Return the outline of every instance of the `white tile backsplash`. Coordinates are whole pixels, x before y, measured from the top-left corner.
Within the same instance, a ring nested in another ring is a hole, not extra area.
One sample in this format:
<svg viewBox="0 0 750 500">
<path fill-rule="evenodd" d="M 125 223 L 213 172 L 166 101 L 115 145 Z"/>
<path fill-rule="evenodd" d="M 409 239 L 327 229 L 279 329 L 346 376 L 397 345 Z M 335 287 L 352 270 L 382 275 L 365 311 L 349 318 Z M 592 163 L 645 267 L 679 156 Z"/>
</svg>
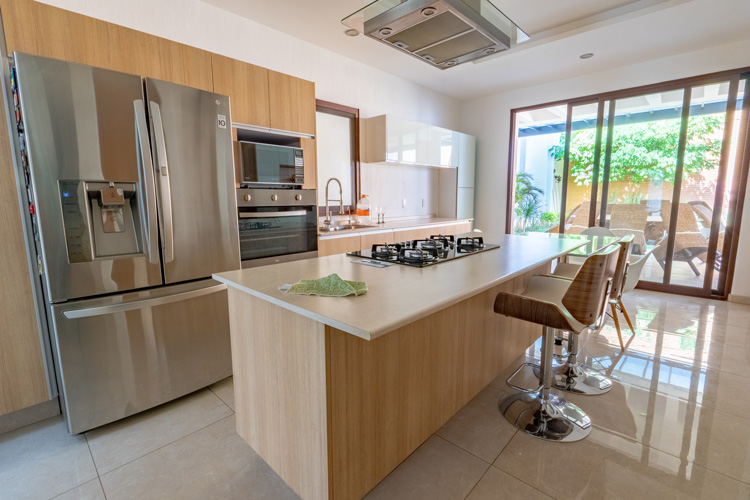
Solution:
<svg viewBox="0 0 750 500">
<path fill-rule="evenodd" d="M 387 205 L 386 218 L 401 218 L 427 216 L 436 216 L 438 211 L 439 181 L 439 170 L 425 167 L 362 163 L 360 167 L 361 183 L 361 193 L 369 195 L 372 205 Z M 401 204 L 406 198 L 406 208 Z"/>
</svg>

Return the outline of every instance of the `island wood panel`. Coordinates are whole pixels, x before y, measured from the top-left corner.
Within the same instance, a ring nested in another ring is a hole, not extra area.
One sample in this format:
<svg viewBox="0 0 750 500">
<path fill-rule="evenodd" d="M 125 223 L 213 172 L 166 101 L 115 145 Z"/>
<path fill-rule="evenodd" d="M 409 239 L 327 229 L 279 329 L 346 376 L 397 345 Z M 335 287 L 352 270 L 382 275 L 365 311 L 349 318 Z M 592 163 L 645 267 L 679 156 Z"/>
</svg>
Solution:
<svg viewBox="0 0 750 500">
<path fill-rule="evenodd" d="M 315 134 L 316 116 L 315 83 L 281 73 L 269 70 L 269 96 L 271 111 L 271 128 L 313 135 Z"/>
<path fill-rule="evenodd" d="M 361 247 L 360 242 L 360 234 L 354 234 L 352 235 L 326 239 L 319 239 L 318 244 L 318 256 L 321 257 L 343 253 L 359 251 Z"/>
<path fill-rule="evenodd" d="M 308 138 L 300 138 L 300 147 L 303 148 L 304 172 L 305 180 L 302 189 L 317 189 L 316 144 L 316 140 Z"/>
<path fill-rule="evenodd" d="M 214 92 L 230 96 L 232 118 L 233 122 L 270 128 L 269 75 L 268 69 L 212 53 L 213 78 Z"/>
<path fill-rule="evenodd" d="M 213 87 L 211 56 L 209 52 L 51 6 L 29 0 L 0 0 L 9 54 L 17 51 L 135 74 L 211 91 Z"/>
<path fill-rule="evenodd" d="M 34 294 L 30 278 L 13 166 L 10 141 L 6 123 L 3 118 L 0 128 L 0 211 L 0 256 L 0 298 L 0 383 L 0 415 L 8 413 L 47 401 L 49 397 L 44 366 L 44 360 L 34 302 Z"/>
<path fill-rule="evenodd" d="M 329 498 L 327 392 L 327 381 L 325 357 L 326 346 L 325 328 L 322 324 L 230 287 L 229 292 L 230 322 L 237 432 L 287 483 L 303 499 L 320 500 Z"/>
<path fill-rule="evenodd" d="M 371 232 L 362 232 L 360 235 L 360 250 L 371 250 L 373 244 L 390 244 L 396 242 L 393 231 L 376 231 Z"/>
<path fill-rule="evenodd" d="M 508 318 L 493 312 L 494 299 L 499 292 L 523 289 L 532 275 L 549 272 L 550 265 L 546 264 L 516 278 L 371 341 L 367 341 L 327 326 L 329 371 L 329 440 L 331 463 L 332 498 L 339 500 L 360 499 L 514 361 L 541 333 L 541 326 Z"/>
</svg>

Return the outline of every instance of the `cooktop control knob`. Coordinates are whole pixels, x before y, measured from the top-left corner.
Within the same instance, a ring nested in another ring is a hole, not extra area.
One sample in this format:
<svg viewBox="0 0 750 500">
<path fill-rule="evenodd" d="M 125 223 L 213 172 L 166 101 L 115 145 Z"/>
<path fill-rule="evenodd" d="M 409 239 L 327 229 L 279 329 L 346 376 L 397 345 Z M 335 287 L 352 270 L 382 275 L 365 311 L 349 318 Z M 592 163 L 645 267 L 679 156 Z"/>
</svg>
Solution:
<svg viewBox="0 0 750 500">
<path fill-rule="evenodd" d="M 249 202 L 250 200 L 251 202 L 252 196 L 250 194 L 246 194 L 244 197 L 244 200 Z"/>
<path fill-rule="evenodd" d="M 301 201 L 302 200 L 302 196 L 299 194 L 298 193 L 295 197 L 295 198 L 297 201 Z"/>
<path fill-rule="evenodd" d="M 271 196 L 271 200 L 273 201 L 277 201 L 278 199 L 278 195 L 274 194 Z"/>
</svg>

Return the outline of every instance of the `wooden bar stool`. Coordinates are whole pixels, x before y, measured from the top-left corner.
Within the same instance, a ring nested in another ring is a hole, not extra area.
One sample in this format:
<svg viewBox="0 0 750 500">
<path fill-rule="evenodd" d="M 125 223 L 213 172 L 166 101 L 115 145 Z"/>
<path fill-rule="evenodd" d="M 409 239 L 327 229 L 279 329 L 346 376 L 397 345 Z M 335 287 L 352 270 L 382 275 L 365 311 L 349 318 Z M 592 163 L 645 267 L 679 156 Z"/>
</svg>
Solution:
<svg viewBox="0 0 750 500">
<path fill-rule="evenodd" d="M 619 239 L 620 251 L 612 283 L 612 287 L 609 297 L 609 302 L 621 349 L 625 351 L 619 320 L 617 314 L 618 310 L 622 311 L 631 330 L 635 334 L 632 324 L 625 310 L 621 300 L 624 287 L 628 274 L 630 256 L 635 235 L 626 235 Z M 580 265 L 565 263 L 561 263 L 555 269 L 553 275 L 573 279 L 580 269 Z"/>
<path fill-rule="evenodd" d="M 554 329 L 566 330 L 573 336 L 598 323 L 603 313 L 620 249 L 618 245 L 613 245 L 587 258 L 573 280 L 552 276 L 533 276 L 523 294 L 499 293 L 493 306 L 496 313 L 539 324 L 544 326 L 540 380 L 541 386 L 537 391 L 520 393 L 508 396 L 500 401 L 500 410 L 509 422 L 530 435 L 544 440 L 570 442 L 585 438 L 591 432 L 591 421 L 582 409 L 550 393 L 553 383 L 552 359 L 554 336 Z"/>
</svg>

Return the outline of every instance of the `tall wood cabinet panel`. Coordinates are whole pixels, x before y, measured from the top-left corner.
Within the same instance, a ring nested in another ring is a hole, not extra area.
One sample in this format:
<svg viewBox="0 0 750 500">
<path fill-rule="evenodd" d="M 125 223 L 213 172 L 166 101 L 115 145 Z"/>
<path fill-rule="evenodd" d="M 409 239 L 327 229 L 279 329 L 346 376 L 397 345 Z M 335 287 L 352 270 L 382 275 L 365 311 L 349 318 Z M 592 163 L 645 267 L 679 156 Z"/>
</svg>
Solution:
<svg viewBox="0 0 750 500">
<path fill-rule="evenodd" d="M 303 149 L 304 169 L 305 181 L 303 185 L 303 189 L 317 189 L 317 164 L 316 160 L 317 156 L 316 143 L 315 139 L 304 138 L 300 138 L 300 145 Z"/>
<path fill-rule="evenodd" d="M 269 98 L 271 109 L 271 128 L 315 135 L 315 87 L 314 83 L 274 71 L 269 71 Z"/>
<path fill-rule="evenodd" d="M 61 9 L 29 0 L 0 0 L 9 54 L 18 51 L 90 65 L 123 72 L 136 74 L 211 91 L 213 87 L 210 53 L 199 49 L 133 30 Z"/>
<path fill-rule="evenodd" d="M 231 98 L 232 122 L 271 128 L 269 97 L 269 71 L 261 67 L 219 55 L 212 54 L 214 92 L 227 95 Z"/>
<path fill-rule="evenodd" d="M 20 214 L 6 121 L 2 119 L 0 126 L 0 209 L 0 256 L 0 327 L 0 415 L 22 409 L 48 400 L 45 370 L 28 264 Z"/>
</svg>

